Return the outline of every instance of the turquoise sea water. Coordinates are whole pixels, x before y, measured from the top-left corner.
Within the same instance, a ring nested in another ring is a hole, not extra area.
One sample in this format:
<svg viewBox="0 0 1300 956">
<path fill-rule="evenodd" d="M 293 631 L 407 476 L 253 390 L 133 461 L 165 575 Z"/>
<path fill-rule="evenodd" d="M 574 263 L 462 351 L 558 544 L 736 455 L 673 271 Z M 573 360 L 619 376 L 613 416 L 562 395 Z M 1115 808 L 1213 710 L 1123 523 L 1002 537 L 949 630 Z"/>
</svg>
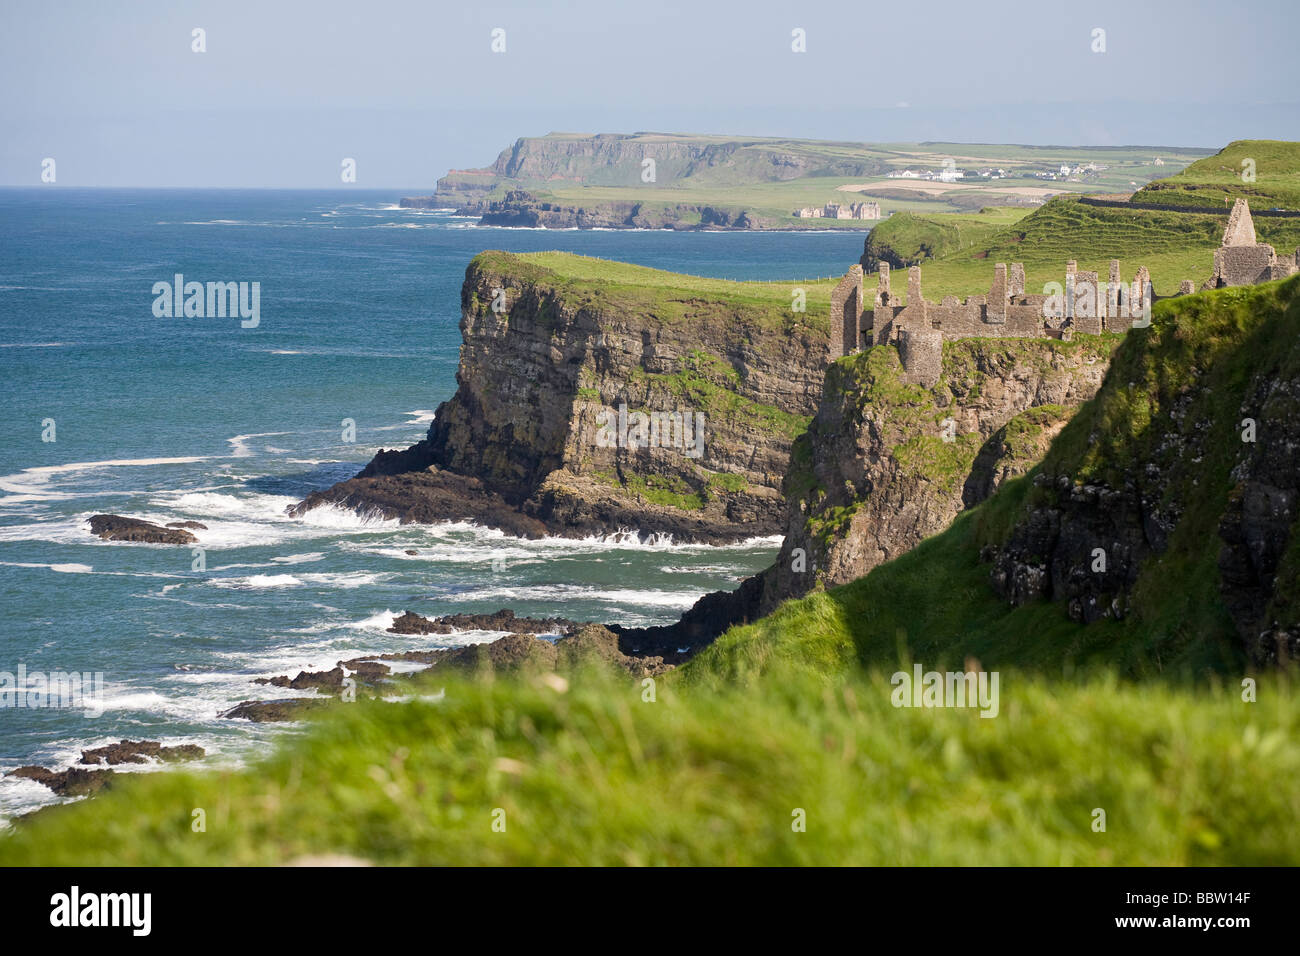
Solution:
<svg viewBox="0 0 1300 956">
<path fill-rule="evenodd" d="M 82 749 L 126 737 L 199 743 L 216 763 L 242 761 L 285 728 L 218 719 L 218 713 L 244 699 L 295 694 L 250 684 L 251 679 L 320 668 L 363 654 L 474 642 L 497 636 L 483 631 L 436 639 L 386 634 L 393 616 L 408 608 L 426 615 L 511 609 L 523 614 L 638 624 L 668 623 L 708 591 L 729 588 L 769 562 L 779 542 L 773 538 L 725 548 L 605 539 L 523 541 L 469 525 L 400 526 L 324 509 L 292 520 L 285 506 L 356 472 L 380 447 L 403 447 L 422 438 L 438 404 L 453 395 L 459 343 L 459 289 L 469 258 L 483 249 L 571 251 L 702 275 L 763 279 L 839 274 L 860 255 L 863 233 L 778 234 L 484 230 L 447 213 L 398 210 L 390 192 L 56 190 L 0 189 L 0 376 L 5 394 L 0 451 L 0 670 L 103 672 L 105 712 L 96 718 L 74 709 L 0 707 L 0 773 L 26 763 L 69 767 Z M 260 325 L 246 330 L 237 318 L 155 318 L 152 286 L 178 273 L 188 280 L 261 282 Z M 205 569 L 196 572 L 190 548 L 102 542 L 89 534 L 85 519 L 102 511 L 159 521 L 200 520 Z M 0 818 L 56 799 L 42 784 L 0 777 Z M 356 442 L 343 442 L 343 420 L 355 420 Z"/>
</svg>

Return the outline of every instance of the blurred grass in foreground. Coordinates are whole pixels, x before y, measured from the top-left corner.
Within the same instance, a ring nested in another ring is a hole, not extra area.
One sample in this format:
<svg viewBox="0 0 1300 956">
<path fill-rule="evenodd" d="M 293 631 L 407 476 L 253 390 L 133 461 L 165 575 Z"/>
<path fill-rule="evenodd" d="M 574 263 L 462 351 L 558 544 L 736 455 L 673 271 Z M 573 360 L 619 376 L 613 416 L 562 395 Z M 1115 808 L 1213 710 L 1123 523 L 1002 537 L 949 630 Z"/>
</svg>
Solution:
<svg viewBox="0 0 1300 956">
<path fill-rule="evenodd" d="M 1243 703 L 1235 680 L 1221 686 L 1132 685 L 1102 675 L 1074 682 L 1003 671 L 999 717 L 982 719 L 976 709 L 895 709 L 887 673 L 836 679 L 770 674 L 761 687 L 718 691 L 660 681 L 656 702 L 643 702 L 641 684 L 594 673 L 578 675 L 564 692 L 554 677 L 447 683 L 442 701 L 341 705 L 260 765 L 242 771 L 135 775 L 88 802 L 48 809 L 0 840 L 0 864 L 95 865 L 277 864 L 307 854 L 344 853 L 387 864 L 1293 864 L 1300 860 L 1299 720 L 1290 684 L 1276 674 L 1261 681 L 1258 703 Z M 1106 810 L 1107 832 L 1092 832 L 1093 808 Z M 206 832 L 191 831 L 194 808 L 206 812 Z M 792 830 L 795 809 L 806 811 L 806 833 Z M 492 830 L 496 808 L 504 810 L 505 832 Z"/>
</svg>

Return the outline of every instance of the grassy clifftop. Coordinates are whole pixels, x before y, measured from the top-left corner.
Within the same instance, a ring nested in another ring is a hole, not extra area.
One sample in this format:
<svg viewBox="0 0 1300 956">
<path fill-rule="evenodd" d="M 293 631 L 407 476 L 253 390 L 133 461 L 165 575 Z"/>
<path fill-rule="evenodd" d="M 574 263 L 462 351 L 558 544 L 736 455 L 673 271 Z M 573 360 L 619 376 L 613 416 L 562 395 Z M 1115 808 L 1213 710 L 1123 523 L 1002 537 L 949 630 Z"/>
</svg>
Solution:
<svg viewBox="0 0 1300 956">
<path fill-rule="evenodd" d="M 1300 211 L 1300 142 L 1261 140 L 1244 140 L 1231 143 L 1214 156 L 1198 160 L 1183 170 L 1167 178 L 1148 183 L 1132 197 L 1132 201 L 1170 205 L 1202 206 L 1216 210 L 1229 209 L 1236 198 L 1246 198 L 1256 210 L 1276 207 Z"/>
<path fill-rule="evenodd" d="M 924 215 L 906 212 L 898 212 L 874 228 L 865 241 L 862 263 L 867 272 L 876 272 L 881 261 L 897 268 L 920 264 L 927 260 L 979 249 L 999 231 L 1010 226 L 1026 215 L 1027 209 L 1007 207 L 987 207 L 974 214 Z"/>
<path fill-rule="evenodd" d="M 699 306 L 706 303 L 731 308 L 735 317 L 756 321 L 761 327 L 777 329 L 804 326 L 825 336 L 829 331 L 830 295 L 839 277 L 833 279 L 812 277 L 770 282 L 742 282 L 693 276 L 631 264 L 561 252 L 511 253 L 488 250 L 475 257 L 472 268 L 532 283 L 540 283 L 561 291 L 572 301 L 608 304 L 650 315 L 665 321 L 682 321 L 697 315 Z M 806 300 L 806 312 L 793 313 L 794 289 L 803 289 Z"/>
<path fill-rule="evenodd" d="M 1205 215 L 1088 205 L 1072 197 L 1058 197 L 979 242 L 974 248 L 954 249 L 922 266 L 927 297 L 936 301 L 943 293 L 964 295 L 987 292 L 996 262 L 1024 262 L 1027 292 L 1041 291 L 1045 282 L 1062 282 L 1066 260 L 1075 259 L 1080 270 L 1095 271 L 1105 278 L 1112 258 L 1121 259 L 1124 279 L 1130 281 L 1139 265 L 1147 265 L 1158 295 L 1174 295 L 1182 279 L 1191 279 L 1198 285 L 1211 274 L 1214 250 L 1219 247 L 1229 211 L 1207 208 Z M 1254 219 L 1259 241 L 1273 244 L 1280 254 L 1291 254 L 1300 243 L 1300 219 L 1259 218 Z M 944 223 L 948 217 L 934 217 Z"/>
</svg>

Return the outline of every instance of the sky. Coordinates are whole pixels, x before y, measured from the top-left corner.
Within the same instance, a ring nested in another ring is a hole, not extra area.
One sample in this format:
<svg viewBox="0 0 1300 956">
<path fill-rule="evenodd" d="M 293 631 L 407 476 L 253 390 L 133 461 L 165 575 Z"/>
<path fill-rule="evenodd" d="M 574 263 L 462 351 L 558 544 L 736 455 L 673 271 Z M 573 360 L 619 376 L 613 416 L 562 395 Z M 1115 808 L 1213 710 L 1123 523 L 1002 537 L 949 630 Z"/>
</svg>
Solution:
<svg viewBox="0 0 1300 956">
<path fill-rule="evenodd" d="M 1300 139 L 1300 3 L 1295 0 L 1097 0 L 836 2 L 740 0 L 459 3 L 363 0 L 0 0 L 0 185 L 40 185 L 44 159 L 55 159 L 56 186 L 343 188 L 342 160 L 355 160 L 357 187 L 429 190 L 447 169 L 484 166 L 517 138 L 551 132 L 681 132 L 885 142 L 941 141 L 1057 145 L 1221 146 L 1236 138 Z M 794 30 L 804 31 L 805 52 L 794 52 Z M 504 51 L 493 51 L 494 30 L 504 30 Z M 203 52 L 195 51 L 194 30 L 203 30 Z"/>
</svg>

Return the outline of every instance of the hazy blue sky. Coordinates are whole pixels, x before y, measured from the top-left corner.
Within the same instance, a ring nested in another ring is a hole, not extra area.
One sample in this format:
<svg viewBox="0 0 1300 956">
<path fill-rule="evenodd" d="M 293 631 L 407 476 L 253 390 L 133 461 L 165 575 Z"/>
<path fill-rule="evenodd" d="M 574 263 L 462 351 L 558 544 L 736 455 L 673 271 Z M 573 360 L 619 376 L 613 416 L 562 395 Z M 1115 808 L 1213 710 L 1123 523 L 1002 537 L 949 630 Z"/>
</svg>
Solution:
<svg viewBox="0 0 1300 956">
<path fill-rule="evenodd" d="M 996 0 L 861 2 L 562 2 L 449 4 L 408 0 L 323 0 L 319 2 L 139 0 L 2 1 L 0 24 L 0 184 L 38 185 L 43 157 L 56 158 L 59 185 L 338 187 L 341 158 L 356 158 L 359 187 L 430 187 L 447 168 L 486 165 L 516 137 L 558 130 L 593 132 L 663 131 L 796 136 L 865 141 L 943 140 L 1047 144 L 1220 146 L 1237 138 L 1300 139 L 1300 3 L 1295 0 L 1088 0 Z M 791 30 L 806 30 L 807 53 L 791 52 Z M 506 29 L 506 53 L 491 52 L 491 30 Z M 194 27 L 206 29 L 206 53 L 191 52 Z M 1105 29 L 1106 52 L 1092 52 L 1094 27 Z"/>
</svg>

